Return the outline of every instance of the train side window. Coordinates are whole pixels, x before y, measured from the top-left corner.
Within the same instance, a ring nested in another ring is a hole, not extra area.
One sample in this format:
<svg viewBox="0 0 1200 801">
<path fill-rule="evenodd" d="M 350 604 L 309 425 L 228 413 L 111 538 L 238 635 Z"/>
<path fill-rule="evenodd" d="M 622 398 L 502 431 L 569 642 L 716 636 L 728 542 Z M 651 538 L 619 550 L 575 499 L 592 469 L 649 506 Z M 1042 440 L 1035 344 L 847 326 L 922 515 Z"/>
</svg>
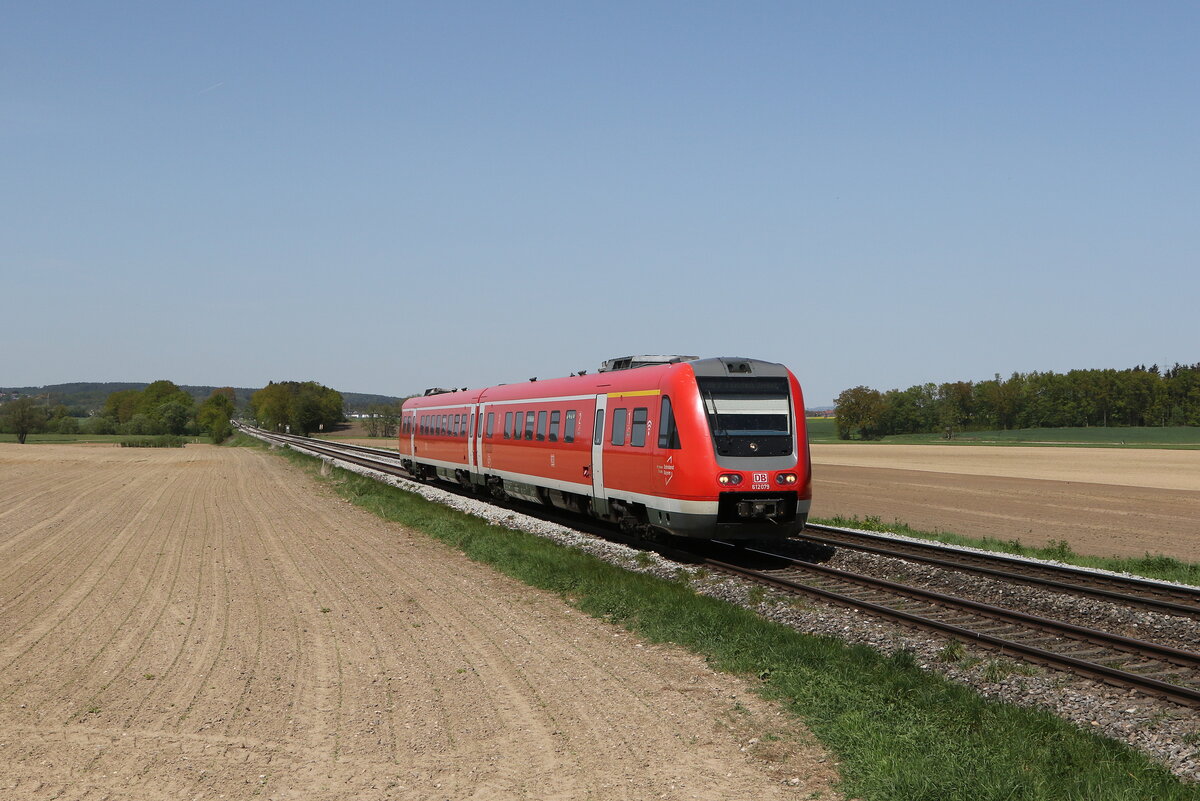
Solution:
<svg viewBox="0 0 1200 801">
<path fill-rule="evenodd" d="M 493 435 L 495 416 L 495 412 L 488 412 L 486 421 L 485 434 L 485 438 L 491 438 Z"/>
<path fill-rule="evenodd" d="M 557 442 L 560 424 L 561 412 L 557 410 L 550 412 L 550 424 L 548 437 L 550 442 Z"/>
<path fill-rule="evenodd" d="M 632 426 L 630 434 L 630 445 L 638 447 L 644 447 L 646 440 L 648 413 L 648 407 L 638 407 L 633 410 L 632 421 Z"/>
<path fill-rule="evenodd" d="M 576 426 L 576 410 L 571 409 L 566 412 L 563 442 L 570 443 L 574 441 Z"/>
<path fill-rule="evenodd" d="M 503 437 L 507 439 L 511 438 L 513 423 L 513 412 L 505 412 L 505 419 L 503 431 Z"/>
<path fill-rule="evenodd" d="M 536 438 L 539 441 L 543 441 L 546 439 L 547 423 L 547 412 L 543 410 L 538 412 Z"/>
<path fill-rule="evenodd" d="M 452 415 L 451 422 L 451 430 L 450 432 L 452 436 L 458 436 L 461 430 L 461 415 Z"/>
<path fill-rule="evenodd" d="M 450 414 L 441 415 L 441 423 L 440 432 L 442 436 L 447 436 L 449 428 L 449 422 Z"/>
<path fill-rule="evenodd" d="M 616 446 L 625 445 L 625 430 L 628 410 L 624 408 L 618 408 L 614 410 L 611 437 L 611 444 Z"/>
<path fill-rule="evenodd" d="M 602 443 L 603 433 L 604 411 L 601 409 L 597 409 L 595 417 L 594 436 L 593 445 L 599 445 Z"/>
<path fill-rule="evenodd" d="M 525 422 L 525 440 L 533 440 L 534 436 L 535 420 L 535 415 L 532 411 L 526 413 Z"/>
</svg>

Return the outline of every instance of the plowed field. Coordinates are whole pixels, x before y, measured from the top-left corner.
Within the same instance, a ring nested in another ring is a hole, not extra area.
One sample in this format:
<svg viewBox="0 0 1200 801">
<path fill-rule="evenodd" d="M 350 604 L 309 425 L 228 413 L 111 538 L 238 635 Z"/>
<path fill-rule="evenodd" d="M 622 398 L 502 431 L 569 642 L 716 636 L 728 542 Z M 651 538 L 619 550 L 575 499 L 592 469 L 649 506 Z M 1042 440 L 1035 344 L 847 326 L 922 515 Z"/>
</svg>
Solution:
<svg viewBox="0 0 1200 801">
<path fill-rule="evenodd" d="M 877 516 L 885 523 L 898 520 L 919 529 L 948 531 L 970 536 L 990 536 L 1005 540 L 1017 539 L 1029 545 L 1044 545 L 1053 540 L 1065 540 L 1079 553 L 1130 557 L 1156 552 L 1191 561 L 1200 561 L 1200 450 L 1173 450 L 1077 448 L 866 445 L 813 445 L 814 517 Z"/>
<path fill-rule="evenodd" d="M 831 799 L 832 761 L 736 679 L 712 673 L 700 659 L 672 648 L 650 645 L 467 560 L 437 543 L 355 509 L 270 453 L 193 445 L 181 450 L 134 450 L 94 446 L 0 446 L 0 799 L 348 799 L 801 798 L 818 791 Z"/>
</svg>

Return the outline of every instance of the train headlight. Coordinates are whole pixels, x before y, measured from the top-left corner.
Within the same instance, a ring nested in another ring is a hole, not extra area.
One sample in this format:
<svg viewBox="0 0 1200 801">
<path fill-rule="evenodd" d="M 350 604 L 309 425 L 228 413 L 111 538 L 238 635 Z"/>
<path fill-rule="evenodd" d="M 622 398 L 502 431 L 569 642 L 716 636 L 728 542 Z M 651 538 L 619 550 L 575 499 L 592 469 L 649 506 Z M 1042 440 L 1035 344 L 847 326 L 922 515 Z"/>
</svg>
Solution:
<svg viewBox="0 0 1200 801">
<path fill-rule="evenodd" d="M 793 473 L 779 473 L 776 477 L 777 483 L 781 485 L 791 485 L 797 483 L 797 476 Z"/>
<path fill-rule="evenodd" d="M 730 473 L 720 474 L 717 479 L 719 484 L 726 486 L 736 486 L 742 484 L 742 477 L 740 474 Z"/>
</svg>

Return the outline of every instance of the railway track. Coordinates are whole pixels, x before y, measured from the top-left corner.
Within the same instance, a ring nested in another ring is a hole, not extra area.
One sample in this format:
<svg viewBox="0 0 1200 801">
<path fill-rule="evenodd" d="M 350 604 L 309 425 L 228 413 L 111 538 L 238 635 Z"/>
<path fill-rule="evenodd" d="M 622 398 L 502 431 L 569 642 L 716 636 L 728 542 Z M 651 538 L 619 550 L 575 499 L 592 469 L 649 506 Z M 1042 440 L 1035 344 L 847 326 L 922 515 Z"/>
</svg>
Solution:
<svg viewBox="0 0 1200 801">
<path fill-rule="evenodd" d="M 1163 613 L 1200 618 L 1200 588 L 1183 587 L 1134 577 L 1107 574 L 1069 566 L 1040 563 L 998 554 L 986 554 L 937 543 L 915 542 L 899 538 L 822 525 L 808 524 L 803 535 L 804 539 L 818 544 L 907 560 L 991 577 L 1010 582 L 1019 582 L 1060 592 L 1093 597 L 1127 606 L 1144 608 Z"/>
<path fill-rule="evenodd" d="M 798 593 L 859 610 L 908 626 L 933 631 L 965 643 L 978 645 L 1029 661 L 1192 706 L 1200 706 L 1200 654 L 982 603 L 795 559 L 789 555 L 717 542 L 710 547 L 727 549 L 718 555 L 689 551 L 684 554 L 693 565 L 697 563 L 789 593 Z M 245 429 L 256 437 L 415 481 L 399 464 L 399 454 L 394 451 Z M 991 576 L 1009 579 L 996 568 L 975 566 L 970 569 L 991 571 Z M 1135 598 L 1139 603 L 1145 599 L 1114 592 L 1110 600 Z M 1021 575 L 1011 580 L 1027 581 L 1032 577 Z M 946 560 L 952 569 L 967 569 Z M 563 523 L 551 514 L 542 517 Z M 564 524 L 578 528 L 576 520 Z M 1084 588 L 1094 595 L 1096 588 Z"/>
<path fill-rule="evenodd" d="M 785 592 L 806 595 L 919 628 L 940 632 L 964 643 L 976 644 L 1040 664 L 1067 670 L 1120 687 L 1131 688 L 1193 706 L 1200 706 L 1200 654 L 974 601 L 869 576 L 806 562 L 775 552 L 727 545 L 739 563 L 710 557 L 707 565 Z M 748 567 L 738 554 L 756 554 L 771 566 Z"/>
</svg>

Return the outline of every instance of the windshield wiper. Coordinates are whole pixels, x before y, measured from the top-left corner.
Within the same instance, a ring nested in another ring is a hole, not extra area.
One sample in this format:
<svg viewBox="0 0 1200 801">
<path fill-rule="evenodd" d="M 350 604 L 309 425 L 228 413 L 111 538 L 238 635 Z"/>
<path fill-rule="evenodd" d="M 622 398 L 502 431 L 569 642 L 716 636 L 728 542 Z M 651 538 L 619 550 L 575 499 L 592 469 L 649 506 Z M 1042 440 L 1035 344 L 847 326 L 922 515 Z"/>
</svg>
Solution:
<svg viewBox="0 0 1200 801">
<path fill-rule="evenodd" d="M 724 427 L 720 420 L 721 416 L 718 411 L 711 392 L 706 386 L 702 391 L 712 410 L 710 418 L 710 427 L 715 437 L 723 437 L 723 445 L 719 448 L 719 452 L 723 455 L 730 455 L 731 445 L 731 441 L 730 436 Z"/>
</svg>

